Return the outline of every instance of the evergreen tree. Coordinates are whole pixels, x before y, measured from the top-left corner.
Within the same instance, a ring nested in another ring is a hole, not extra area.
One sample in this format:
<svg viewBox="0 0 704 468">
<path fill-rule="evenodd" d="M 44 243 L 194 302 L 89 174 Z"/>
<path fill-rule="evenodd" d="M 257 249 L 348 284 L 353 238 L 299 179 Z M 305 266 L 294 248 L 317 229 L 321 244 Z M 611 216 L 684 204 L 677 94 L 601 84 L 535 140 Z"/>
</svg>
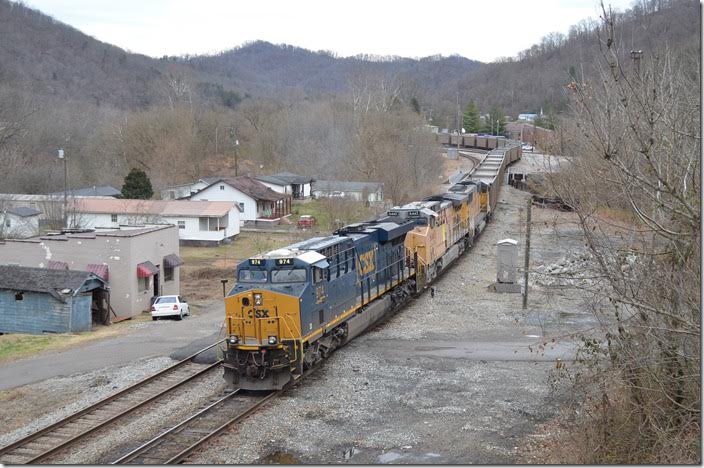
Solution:
<svg viewBox="0 0 704 468">
<path fill-rule="evenodd" d="M 412 110 L 418 114 L 422 113 L 421 112 L 421 108 L 419 103 L 416 97 L 412 97 L 410 102 Z"/>
<path fill-rule="evenodd" d="M 153 195 L 153 190 L 151 182 L 145 172 L 141 169 L 133 168 L 125 178 L 124 183 L 121 190 L 122 198 L 131 199 L 150 199 Z"/>
<path fill-rule="evenodd" d="M 481 132 L 488 133 L 494 135 L 504 135 L 506 131 L 505 126 L 506 122 L 504 113 L 501 109 L 494 105 L 490 108 L 488 118 L 485 122 Z"/>
<path fill-rule="evenodd" d="M 476 133 L 480 131 L 481 124 L 480 119 L 479 113 L 474 102 L 469 102 L 463 115 L 463 126 L 466 132 L 471 133 Z"/>
</svg>

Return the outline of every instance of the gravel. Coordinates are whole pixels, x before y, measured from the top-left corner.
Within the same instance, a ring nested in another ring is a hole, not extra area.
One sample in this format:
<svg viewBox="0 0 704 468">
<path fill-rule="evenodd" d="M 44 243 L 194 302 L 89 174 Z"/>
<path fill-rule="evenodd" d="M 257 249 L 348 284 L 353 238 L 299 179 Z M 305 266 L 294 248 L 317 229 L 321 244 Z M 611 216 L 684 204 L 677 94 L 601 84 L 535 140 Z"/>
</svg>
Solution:
<svg viewBox="0 0 704 468">
<path fill-rule="evenodd" d="M 536 426 L 555 416 L 563 397 L 547 384 L 555 365 L 553 352 L 573 352 L 574 344 L 564 337 L 590 325 L 593 319 L 578 291 L 543 280 L 582 254 L 584 247 L 573 214 L 546 209 L 533 209 L 531 269 L 529 308 L 521 309 L 521 294 L 496 294 L 487 288 L 496 280 L 496 241 L 509 237 L 523 242 L 527 194 L 504 186 L 498 211 L 474 248 L 445 273 L 437 283 L 435 299 L 425 293 L 385 323 L 367 332 L 333 355 L 312 374 L 249 417 L 243 424 L 231 428 L 188 459 L 197 464 L 310 463 L 408 463 L 412 464 L 513 463 Z M 51 380 L 0 394 L 1 423 L 11 424 L 0 437 L 1 445 L 46 425 L 173 362 L 167 358 L 157 358 L 118 368 Z M 222 392 L 224 384 L 219 373 L 142 412 L 126 426 L 102 431 L 91 443 L 74 448 L 54 461 L 64 463 L 108 463 L 206 403 L 213 396 Z M 540 351 L 535 346 L 551 342 Z"/>
<path fill-rule="evenodd" d="M 232 428 L 188 460 L 193 463 L 417 463 L 515 463 L 519 447 L 537 424 L 554 415 L 562 396 L 552 393 L 546 382 L 556 363 L 530 346 L 557 338 L 554 345 L 573 350 L 572 343 L 559 337 L 589 324 L 590 315 L 573 289 L 531 288 L 528 310 L 521 310 L 521 294 L 495 294 L 487 288 L 496 278 L 495 244 L 506 236 L 522 241 L 526 194 L 504 187 L 504 202 L 475 247 L 444 275 L 436 285 L 435 299 L 424 293 L 386 323 L 371 330 L 331 356 L 314 374 L 250 417 L 245 424 Z M 531 267 L 558 262 L 568 253 L 582 248 L 572 215 L 551 210 L 534 210 L 533 219 L 542 227 L 533 231 Z M 545 228 L 558 215 L 562 233 L 557 242 L 552 229 Z M 486 351 L 490 358 L 475 357 Z"/>
</svg>

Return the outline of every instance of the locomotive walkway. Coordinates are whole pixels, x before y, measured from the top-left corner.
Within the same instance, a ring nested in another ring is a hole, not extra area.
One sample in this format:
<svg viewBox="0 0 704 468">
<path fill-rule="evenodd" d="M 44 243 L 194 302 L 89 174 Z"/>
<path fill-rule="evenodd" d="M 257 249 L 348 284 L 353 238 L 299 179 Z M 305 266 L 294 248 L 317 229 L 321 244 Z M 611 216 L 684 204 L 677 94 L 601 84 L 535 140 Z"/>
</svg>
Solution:
<svg viewBox="0 0 704 468">
<path fill-rule="evenodd" d="M 202 343 L 213 343 L 217 339 L 224 316 L 224 303 L 220 300 L 214 300 L 205 307 L 201 307 L 202 313 L 182 321 L 160 320 L 162 321 L 141 323 L 125 333 L 113 338 L 91 342 L 84 345 L 57 352 L 53 352 L 26 359 L 0 364 L 0 372 L 3 377 L 0 381 L 0 390 L 5 390 L 51 378 L 86 372 L 110 366 L 125 365 L 137 360 L 174 354 L 184 357 Z"/>
</svg>

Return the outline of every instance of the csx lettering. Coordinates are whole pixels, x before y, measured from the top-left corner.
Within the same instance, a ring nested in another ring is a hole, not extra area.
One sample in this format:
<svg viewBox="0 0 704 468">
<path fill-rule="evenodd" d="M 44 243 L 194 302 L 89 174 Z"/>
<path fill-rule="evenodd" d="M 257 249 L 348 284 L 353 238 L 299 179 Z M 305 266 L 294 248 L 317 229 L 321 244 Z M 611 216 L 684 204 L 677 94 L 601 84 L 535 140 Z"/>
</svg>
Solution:
<svg viewBox="0 0 704 468">
<path fill-rule="evenodd" d="M 255 318 L 269 318 L 269 310 L 265 309 L 255 309 L 254 312 Z"/>
<path fill-rule="evenodd" d="M 375 253 L 373 249 L 369 251 L 359 255 L 359 270 L 361 276 L 366 275 L 375 271 Z"/>
</svg>

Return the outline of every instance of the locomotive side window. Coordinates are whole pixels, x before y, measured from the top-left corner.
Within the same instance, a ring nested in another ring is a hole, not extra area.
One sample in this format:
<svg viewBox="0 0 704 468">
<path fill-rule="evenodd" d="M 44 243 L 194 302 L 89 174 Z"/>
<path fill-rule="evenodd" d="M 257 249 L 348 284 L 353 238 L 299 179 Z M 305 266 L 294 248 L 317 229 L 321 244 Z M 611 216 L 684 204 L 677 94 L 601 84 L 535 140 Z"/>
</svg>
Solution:
<svg viewBox="0 0 704 468">
<path fill-rule="evenodd" d="M 323 276 L 322 269 L 315 267 L 313 269 L 313 282 L 317 284 L 318 283 L 319 283 L 323 280 Z"/>
<path fill-rule="evenodd" d="M 267 271 L 263 270 L 253 270 L 243 269 L 239 271 L 238 282 L 249 283 L 267 283 Z"/>
</svg>

